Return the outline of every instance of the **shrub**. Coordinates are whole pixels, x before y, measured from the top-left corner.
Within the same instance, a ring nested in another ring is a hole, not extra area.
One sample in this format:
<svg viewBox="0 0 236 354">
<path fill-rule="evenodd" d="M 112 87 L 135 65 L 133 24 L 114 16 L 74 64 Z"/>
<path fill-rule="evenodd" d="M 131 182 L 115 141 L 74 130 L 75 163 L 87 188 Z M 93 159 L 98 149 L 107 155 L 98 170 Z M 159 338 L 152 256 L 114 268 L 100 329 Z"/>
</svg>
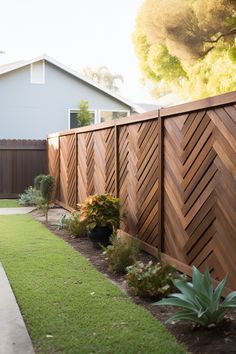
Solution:
<svg viewBox="0 0 236 354">
<path fill-rule="evenodd" d="M 75 237 L 83 237 L 87 235 L 86 223 L 85 221 L 81 221 L 79 217 L 79 213 L 77 212 L 73 212 L 70 217 L 66 220 L 66 228 L 70 234 L 74 236 Z"/>
<path fill-rule="evenodd" d="M 41 178 L 40 188 L 41 194 L 43 198 L 45 200 L 44 211 L 45 209 L 46 223 L 48 220 L 48 215 L 49 205 L 52 200 L 52 198 L 54 187 L 54 177 L 50 175 L 46 175 Z"/>
<path fill-rule="evenodd" d="M 168 319 L 167 323 L 171 322 L 174 320 L 185 320 L 194 322 L 204 327 L 214 327 L 224 318 L 225 314 L 233 308 L 236 308 L 236 291 L 231 292 L 225 299 L 225 300 L 221 302 L 221 296 L 227 280 L 226 276 L 218 285 L 215 290 L 213 290 L 212 279 L 208 269 L 206 269 L 204 275 L 199 272 L 197 268 L 193 267 L 192 282 L 188 282 L 185 280 L 174 280 L 173 282 L 175 286 L 181 293 L 170 294 L 170 298 L 164 299 L 154 304 L 157 305 L 169 305 L 181 308 L 177 313 Z"/>
<path fill-rule="evenodd" d="M 44 200 L 43 199 L 40 191 L 30 186 L 30 187 L 23 192 L 19 197 L 19 203 L 20 205 L 29 206 L 36 206 L 40 207 Z"/>
<path fill-rule="evenodd" d="M 37 176 L 34 178 L 34 187 L 36 190 L 40 190 L 41 184 L 42 179 L 46 176 L 42 174 Z"/>
<path fill-rule="evenodd" d="M 111 239 L 112 244 L 108 246 L 104 252 L 108 265 L 109 270 L 116 274 L 126 274 L 126 268 L 134 263 L 137 259 L 139 251 L 139 245 L 138 241 L 132 238 L 128 238 L 122 234 L 118 236 L 113 235 Z"/>
<path fill-rule="evenodd" d="M 80 220 L 86 220 L 87 225 L 88 229 L 92 230 L 97 226 L 101 227 L 112 226 L 115 231 L 118 227 L 120 219 L 120 199 L 108 194 L 103 194 L 101 195 L 96 195 L 90 196 L 82 203 L 78 205 L 80 216 Z"/>
<path fill-rule="evenodd" d="M 134 293 L 136 295 L 143 297 L 147 297 L 156 298 L 161 297 L 167 294 L 170 290 L 172 286 L 172 277 L 174 270 L 170 265 L 161 265 L 160 263 L 154 264 L 150 261 L 149 263 L 145 264 L 141 262 L 138 262 L 131 266 L 127 267 L 127 277 L 126 275 L 128 285 Z"/>
</svg>

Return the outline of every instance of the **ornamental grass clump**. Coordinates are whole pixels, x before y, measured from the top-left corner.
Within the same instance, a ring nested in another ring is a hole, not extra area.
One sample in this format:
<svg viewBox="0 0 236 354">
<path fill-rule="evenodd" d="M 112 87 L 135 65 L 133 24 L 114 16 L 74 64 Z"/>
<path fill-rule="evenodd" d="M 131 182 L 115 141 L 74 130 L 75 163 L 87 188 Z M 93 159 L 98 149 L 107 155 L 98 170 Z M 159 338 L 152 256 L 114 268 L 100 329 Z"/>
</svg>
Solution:
<svg viewBox="0 0 236 354">
<path fill-rule="evenodd" d="M 131 265 L 134 264 L 138 257 L 139 251 L 139 244 L 138 240 L 126 236 L 122 234 L 116 235 L 114 233 L 111 239 L 111 244 L 106 248 L 104 252 L 108 266 L 108 269 L 112 272 L 116 274 L 124 274 L 127 272 L 126 268 Z"/>
<path fill-rule="evenodd" d="M 236 307 L 236 291 L 231 292 L 222 302 L 221 300 L 221 296 L 227 281 L 227 276 L 221 281 L 215 289 L 213 289 L 212 280 L 208 269 L 206 269 L 204 274 L 200 273 L 197 268 L 193 267 L 192 282 L 188 282 L 185 280 L 173 280 L 174 285 L 181 293 L 177 293 L 171 294 L 169 298 L 160 301 L 153 304 L 158 306 L 169 305 L 179 307 L 181 310 L 167 320 L 167 324 L 175 320 L 185 320 L 194 322 L 201 326 L 210 328 L 218 325 L 223 319 L 227 312 Z"/>
<path fill-rule="evenodd" d="M 134 265 L 127 267 L 127 275 L 126 277 L 128 286 L 129 286 L 135 295 L 146 298 L 156 298 L 165 296 L 171 290 L 172 286 L 172 277 L 175 270 L 169 265 L 162 265 L 159 263 L 155 264 L 151 261 L 146 264 L 142 262 L 136 262 Z"/>
</svg>

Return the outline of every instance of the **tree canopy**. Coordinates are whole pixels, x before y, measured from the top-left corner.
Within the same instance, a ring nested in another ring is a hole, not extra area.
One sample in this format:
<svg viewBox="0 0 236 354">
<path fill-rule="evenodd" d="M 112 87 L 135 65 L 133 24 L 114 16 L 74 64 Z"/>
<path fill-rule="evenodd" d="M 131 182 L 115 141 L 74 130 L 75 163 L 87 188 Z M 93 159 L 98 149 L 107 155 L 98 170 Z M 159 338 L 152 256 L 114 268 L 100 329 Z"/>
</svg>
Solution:
<svg viewBox="0 0 236 354">
<path fill-rule="evenodd" d="M 79 111 L 78 111 L 76 116 L 77 126 L 80 127 L 87 126 L 93 123 L 93 116 L 92 116 L 90 111 L 89 110 L 89 105 L 87 100 L 81 100 L 80 103 L 79 107 Z"/>
<path fill-rule="evenodd" d="M 83 69 L 83 73 L 87 78 L 92 80 L 100 84 L 106 88 L 112 91 L 118 92 L 119 91 L 119 87 L 124 81 L 122 75 L 116 74 L 112 74 L 106 66 L 101 66 L 96 69 L 92 69 L 91 67 L 87 67 Z"/>
<path fill-rule="evenodd" d="M 158 94 L 162 91 L 176 91 L 186 97 L 191 98 L 199 98 L 231 91 L 236 89 L 236 0 L 145 0 L 137 16 L 135 32 L 133 37 L 136 52 L 140 62 L 140 66 L 145 78 L 156 83 L 155 90 Z"/>
</svg>

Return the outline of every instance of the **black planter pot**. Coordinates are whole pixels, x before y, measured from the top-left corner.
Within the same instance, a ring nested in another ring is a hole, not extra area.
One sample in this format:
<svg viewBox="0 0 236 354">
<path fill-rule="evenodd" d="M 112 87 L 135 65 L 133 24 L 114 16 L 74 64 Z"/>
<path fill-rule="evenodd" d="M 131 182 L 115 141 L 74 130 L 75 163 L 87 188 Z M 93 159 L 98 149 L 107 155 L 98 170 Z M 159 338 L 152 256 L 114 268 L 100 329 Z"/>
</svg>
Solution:
<svg viewBox="0 0 236 354">
<path fill-rule="evenodd" d="M 108 226 L 104 227 L 98 226 L 97 225 L 94 229 L 89 231 L 88 234 L 89 239 L 92 241 L 95 248 L 101 248 L 101 246 L 107 247 L 110 243 L 110 238 L 113 232 L 112 227 Z"/>
</svg>

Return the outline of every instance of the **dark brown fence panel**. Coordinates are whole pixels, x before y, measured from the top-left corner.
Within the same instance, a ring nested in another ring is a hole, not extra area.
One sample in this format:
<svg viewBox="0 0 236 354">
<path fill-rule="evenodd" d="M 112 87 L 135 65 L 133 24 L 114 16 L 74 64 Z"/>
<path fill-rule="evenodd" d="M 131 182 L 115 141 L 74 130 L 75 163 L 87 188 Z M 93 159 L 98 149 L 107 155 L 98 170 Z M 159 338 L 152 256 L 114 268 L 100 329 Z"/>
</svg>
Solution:
<svg viewBox="0 0 236 354">
<path fill-rule="evenodd" d="M 66 208 L 71 208 L 91 194 L 109 192 L 120 197 L 127 220 L 121 225 L 124 230 L 139 238 L 144 249 L 153 254 L 160 250 L 164 259 L 190 274 L 192 264 L 203 270 L 207 265 L 215 279 L 221 279 L 227 272 L 229 276 L 228 287 L 236 289 L 236 132 L 236 91 L 224 95 L 142 114 L 99 125 L 59 133 L 48 137 L 49 155 L 49 167 L 52 174 L 60 179 L 60 190 L 59 201 Z M 60 152 L 52 146 L 57 142 Z"/>
<path fill-rule="evenodd" d="M 11 198 L 16 197 L 32 184 L 33 186 L 34 177 L 40 174 L 47 172 L 47 164 L 46 141 L 36 140 L 0 140 L 0 198 Z"/>
</svg>

